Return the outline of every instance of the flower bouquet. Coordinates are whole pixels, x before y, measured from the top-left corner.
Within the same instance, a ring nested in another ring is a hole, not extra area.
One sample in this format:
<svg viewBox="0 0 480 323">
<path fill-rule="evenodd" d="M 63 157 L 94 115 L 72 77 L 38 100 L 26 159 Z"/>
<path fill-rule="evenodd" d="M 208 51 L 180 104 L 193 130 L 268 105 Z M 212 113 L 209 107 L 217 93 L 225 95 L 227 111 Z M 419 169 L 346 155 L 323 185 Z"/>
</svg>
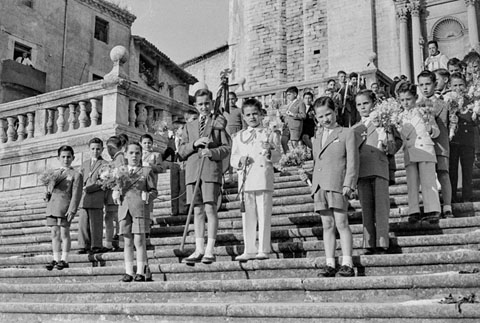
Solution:
<svg viewBox="0 0 480 323">
<path fill-rule="evenodd" d="M 53 189 L 61 175 L 61 171 L 57 169 L 47 169 L 39 176 L 39 180 L 46 188 L 46 194 L 44 200 L 48 202 L 50 200 L 52 193 Z"/>
<path fill-rule="evenodd" d="M 474 103 L 466 96 L 464 94 L 453 91 L 446 94 L 444 98 L 445 101 L 448 105 L 450 126 L 449 129 L 449 135 L 450 141 L 453 137 L 458 127 L 458 113 L 463 114 L 470 110 L 472 112 L 474 107 Z"/>
<path fill-rule="evenodd" d="M 417 104 L 417 110 L 425 124 L 431 124 L 434 120 L 434 115 L 435 113 L 432 100 L 428 99 L 421 99 Z"/>
<path fill-rule="evenodd" d="M 99 184 L 102 185 L 102 189 L 106 189 L 113 190 L 112 195 L 114 201 L 120 199 L 122 192 L 131 186 L 137 180 L 138 174 L 130 174 L 127 166 L 114 167 L 111 165 L 106 165 L 100 170 L 99 179 Z"/>
<path fill-rule="evenodd" d="M 472 119 L 475 120 L 480 113 L 480 80 L 476 76 L 469 88 L 467 95 L 473 102 L 473 110 Z"/>
<path fill-rule="evenodd" d="M 301 167 L 306 159 L 308 158 L 308 152 L 302 147 L 296 147 L 287 153 L 282 156 L 279 162 L 279 168 L 283 171 L 287 167 L 291 166 L 295 166 L 299 167 L 299 172 L 302 179 L 306 178 L 305 170 Z M 308 178 L 306 180 L 309 186 L 313 186 L 311 182 Z"/>
<path fill-rule="evenodd" d="M 370 118 L 372 122 L 377 128 L 378 137 L 378 141 L 377 148 L 382 150 L 386 148 L 384 144 L 387 138 L 387 134 L 391 132 L 393 127 L 400 129 L 402 125 L 402 114 L 403 110 L 396 100 L 392 99 L 388 99 L 383 101 L 375 107 L 375 110 L 370 113 Z"/>
</svg>

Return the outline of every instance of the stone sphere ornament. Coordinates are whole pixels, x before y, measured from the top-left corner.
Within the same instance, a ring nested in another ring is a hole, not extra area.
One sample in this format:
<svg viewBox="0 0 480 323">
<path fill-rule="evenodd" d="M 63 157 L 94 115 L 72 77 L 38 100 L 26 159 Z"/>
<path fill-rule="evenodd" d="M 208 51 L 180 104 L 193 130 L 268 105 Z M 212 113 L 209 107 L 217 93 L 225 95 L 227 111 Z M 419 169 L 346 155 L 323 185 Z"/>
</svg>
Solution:
<svg viewBox="0 0 480 323">
<path fill-rule="evenodd" d="M 113 47 L 110 52 L 110 57 L 113 63 L 122 65 L 126 63 L 128 59 L 128 55 L 129 55 L 128 51 L 124 46 L 118 45 L 114 47 Z"/>
</svg>

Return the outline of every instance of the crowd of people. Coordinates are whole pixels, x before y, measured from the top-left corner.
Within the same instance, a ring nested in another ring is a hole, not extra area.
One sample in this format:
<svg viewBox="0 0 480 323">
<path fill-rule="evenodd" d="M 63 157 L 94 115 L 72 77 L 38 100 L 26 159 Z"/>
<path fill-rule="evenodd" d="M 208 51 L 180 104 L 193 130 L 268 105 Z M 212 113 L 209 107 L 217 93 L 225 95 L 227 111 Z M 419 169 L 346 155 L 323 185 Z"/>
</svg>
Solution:
<svg viewBox="0 0 480 323">
<path fill-rule="evenodd" d="M 366 254 L 390 253 L 389 232 L 390 196 L 387 188 L 395 183 L 395 155 L 403 146 L 408 192 L 408 222 L 427 221 L 435 225 L 441 217 L 453 217 L 452 202 L 472 201 L 472 175 L 475 157 L 480 155 L 476 87 L 480 91 L 477 81 L 480 74 L 480 55 L 471 51 L 463 60 L 449 59 L 444 67 L 433 64 L 435 71 L 426 70 L 417 75 L 415 85 L 404 77 L 398 78 L 390 89 L 381 89 L 375 82 L 366 90 L 364 80 L 356 73 L 338 72 L 338 80 L 328 80 L 325 92 L 316 99 L 313 91 L 304 90 L 300 98 L 297 87 L 289 87 L 286 91 L 287 104 L 275 111 L 284 126 L 272 129 L 264 121 L 269 113 L 257 99 L 246 99 L 239 109 L 236 94 L 229 92 L 230 111 L 220 115 L 214 114 L 212 93 L 206 89 L 196 90 L 194 105 L 199 115 L 192 115 L 171 139 L 173 144 L 168 155 L 182 160 L 185 169 L 186 201 L 193 206 L 196 250 L 182 261 L 190 266 L 200 262 L 208 264 L 216 262 L 215 247 L 218 225 L 217 202 L 228 165 L 238 172 L 238 190 L 241 197 L 244 252 L 235 259 L 241 261 L 268 259 L 271 251 L 270 235 L 274 171 L 280 157 L 291 149 L 306 147 L 311 150 L 314 167 L 311 176 L 311 191 L 315 211 L 321 216 L 325 254 L 325 265 L 320 274 L 327 277 L 355 275 L 352 257 L 352 235 L 348 221 L 349 200 L 358 196 L 362 209 Z M 47 194 L 47 225 L 51 227 L 53 259 L 47 266 L 47 270 L 68 268 L 70 241 L 69 227 L 74 216 L 79 215 L 79 253 L 95 253 L 119 250 L 118 235 L 124 238 L 125 273 L 122 282 L 150 280 L 146 250 L 146 237 L 150 229 L 150 215 L 157 192 L 157 175 L 167 168 L 161 154 L 153 151 L 153 138 L 146 133 L 136 142 L 129 142 L 127 136 L 113 136 L 105 143 L 111 162 L 102 159 L 103 143 L 98 137 L 89 141 L 90 159 L 83 162 L 79 172 L 71 167 L 75 152 L 69 145 L 58 148 L 58 156 L 61 166 Z M 392 99 L 399 107 L 401 122 L 384 127 L 375 112 L 378 105 Z M 128 172 L 126 184 L 107 189 L 102 183 L 102 171 L 106 165 L 118 169 L 124 167 Z M 335 257 L 337 229 L 339 233 L 342 253 L 341 264 L 338 269 Z M 457 197 L 458 169 L 460 162 L 462 170 L 462 198 Z M 309 174 L 300 172 L 302 180 L 309 181 Z M 420 207 L 420 187 L 423 200 L 423 211 Z M 134 269 L 134 247 L 136 251 L 136 273 Z M 207 237 L 205 245 L 206 217 L 207 221 Z M 441 188 L 441 200 L 437 180 Z"/>
</svg>

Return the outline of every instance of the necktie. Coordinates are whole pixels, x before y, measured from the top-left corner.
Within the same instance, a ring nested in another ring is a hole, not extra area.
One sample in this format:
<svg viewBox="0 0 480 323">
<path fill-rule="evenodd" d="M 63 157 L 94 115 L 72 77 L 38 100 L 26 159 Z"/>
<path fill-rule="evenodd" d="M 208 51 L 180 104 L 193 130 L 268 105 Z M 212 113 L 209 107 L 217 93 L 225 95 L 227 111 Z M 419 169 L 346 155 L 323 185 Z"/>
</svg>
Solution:
<svg viewBox="0 0 480 323">
<path fill-rule="evenodd" d="M 133 175 L 135 170 L 136 169 L 132 168 L 130 170 L 130 175 Z"/>
<path fill-rule="evenodd" d="M 207 119 L 203 116 L 201 117 L 200 118 L 200 129 L 199 133 L 200 137 L 203 137 L 204 136 L 204 132 L 206 124 L 205 119 Z"/>
</svg>

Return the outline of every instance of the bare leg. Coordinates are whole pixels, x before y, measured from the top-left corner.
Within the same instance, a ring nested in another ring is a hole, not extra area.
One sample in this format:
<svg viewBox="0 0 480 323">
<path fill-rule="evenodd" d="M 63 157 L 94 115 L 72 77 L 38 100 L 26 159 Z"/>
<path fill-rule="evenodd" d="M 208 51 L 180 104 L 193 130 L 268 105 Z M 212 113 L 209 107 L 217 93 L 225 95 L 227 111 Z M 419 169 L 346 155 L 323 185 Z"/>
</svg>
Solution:
<svg viewBox="0 0 480 323">
<path fill-rule="evenodd" d="M 205 212 L 207 216 L 208 220 L 208 233 L 207 231 L 208 237 L 207 246 L 205 252 L 205 256 L 212 257 L 214 252 L 214 247 L 217 234 L 218 224 L 218 219 L 216 206 L 217 205 L 209 203 L 205 203 Z"/>
<path fill-rule="evenodd" d="M 338 209 L 334 209 L 333 213 L 335 218 L 335 223 L 340 236 L 340 241 L 342 252 L 342 257 L 352 257 L 352 253 L 353 241 L 352 234 L 348 222 L 348 216 L 346 211 Z"/>
<path fill-rule="evenodd" d="M 323 235 L 325 254 L 327 261 L 335 258 L 336 240 L 335 231 L 335 221 L 333 215 L 333 210 L 326 210 L 320 212 L 322 223 L 323 231 Z"/>
</svg>

